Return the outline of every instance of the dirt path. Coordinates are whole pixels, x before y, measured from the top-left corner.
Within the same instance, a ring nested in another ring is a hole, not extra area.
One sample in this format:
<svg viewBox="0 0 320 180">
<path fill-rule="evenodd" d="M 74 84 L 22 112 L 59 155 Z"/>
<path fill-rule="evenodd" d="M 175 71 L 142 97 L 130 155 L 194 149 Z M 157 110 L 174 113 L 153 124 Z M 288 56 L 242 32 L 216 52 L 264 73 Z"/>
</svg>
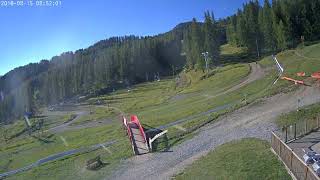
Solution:
<svg viewBox="0 0 320 180">
<path fill-rule="evenodd" d="M 49 131 L 53 133 L 57 133 L 66 131 L 70 130 L 74 130 L 99 126 L 112 123 L 112 119 L 108 119 L 103 121 L 95 121 L 73 126 L 71 126 L 72 123 L 77 121 L 77 120 L 83 116 L 88 114 L 88 112 L 86 111 L 77 111 L 76 114 L 76 118 L 71 121 L 70 122 L 59 125 L 48 130 Z M 208 98 L 212 98 L 226 94 L 236 90 L 258 79 L 262 78 L 265 74 L 264 70 L 261 68 L 259 64 L 253 63 L 249 63 L 251 71 L 249 75 L 240 83 L 213 96 L 210 96 L 203 100 L 208 100 Z M 104 107 L 106 106 L 102 106 L 100 107 Z"/>
<path fill-rule="evenodd" d="M 226 89 L 219 93 L 214 95 L 215 96 L 203 95 L 207 97 L 206 101 L 208 99 L 217 97 L 234 91 L 239 89 L 244 86 L 256 80 L 263 78 L 265 75 L 265 70 L 261 68 L 262 67 L 258 64 L 254 63 L 250 63 L 250 74 L 246 77 L 245 77 L 243 81 L 236 85 L 228 89 Z"/>
<path fill-rule="evenodd" d="M 72 123 L 74 123 L 80 119 L 82 117 L 89 114 L 90 110 L 89 108 L 81 107 L 79 108 L 78 106 L 78 109 L 74 109 L 74 111 L 72 111 L 76 116 L 74 119 L 68 122 L 58 125 L 47 130 L 48 131 L 52 133 L 60 133 L 66 131 L 73 130 L 77 130 L 86 128 L 90 128 L 100 126 L 109 124 L 113 123 L 118 120 L 113 118 L 108 118 L 96 120 L 94 120 L 87 122 L 83 122 L 82 124 L 78 124 L 76 125 Z M 60 115 L 64 113 L 60 111 L 56 111 L 52 112 L 48 111 L 43 115 Z M 106 106 L 102 105 L 101 105 L 95 107 L 99 107 L 106 108 L 106 107 L 115 109 L 121 113 L 123 113 L 120 109 L 113 107 Z"/>
<path fill-rule="evenodd" d="M 229 93 L 239 89 L 244 86 L 256 80 L 263 78 L 265 75 L 266 74 L 264 69 L 258 64 L 254 63 L 250 63 L 250 71 L 249 75 L 244 78 L 243 79 L 240 83 L 231 87 L 228 87 L 224 89 L 220 92 L 214 95 L 203 94 L 204 98 L 205 97 L 204 101 Z M 188 94 L 179 94 L 175 96 L 170 98 L 170 101 L 175 101 L 184 99 L 194 95 L 194 93 L 190 93 Z"/>
<path fill-rule="evenodd" d="M 320 58 L 307 57 L 303 55 L 296 50 L 294 51 L 295 55 L 296 55 L 302 58 L 313 60 L 317 60 Z"/>
<path fill-rule="evenodd" d="M 76 115 L 76 117 L 72 120 L 66 123 L 64 123 L 62 124 L 49 129 L 48 131 L 52 133 L 57 133 L 62 132 L 68 129 L 70 124 L 74 123 L 76 121 L 82 117 L 83 116 L 88 114 L 88 112 L 86 111 L 79 111 L 75 113 Z"/>
<path fill-rule="evenodd" d="M 303 95 L 301 102 L 302 105 L 309 105 L 320 101 L 320 89 L 313 87 L 301 87 L 298 91 L 287 94 L 280 94 L 266 99 L 258 104 L 253 104 L 222 117 L 215 123 L 202 128 L 198 130 L 198 134 L 192 138 L 174 147 L 168 152 L 148 154 L 141 156 L 136 156 L 124 161 L 109 179 L 168 179 L 181 171 L 187 166 L 216 147 L 230 141 L 247 137 L 254 137 L 267 140 L 270 140 L 270 132 L 276 128 L 275 124 L 273 123 L 276 117 L 284 113 L 297 109 L 297 98 Z"/>
</svg>

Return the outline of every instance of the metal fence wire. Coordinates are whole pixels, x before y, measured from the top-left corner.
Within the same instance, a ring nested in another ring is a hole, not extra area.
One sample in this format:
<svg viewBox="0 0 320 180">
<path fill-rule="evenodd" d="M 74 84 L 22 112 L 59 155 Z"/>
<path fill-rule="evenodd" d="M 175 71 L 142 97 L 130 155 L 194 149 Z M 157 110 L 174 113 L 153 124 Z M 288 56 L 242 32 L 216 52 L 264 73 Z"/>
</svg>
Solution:
<svg viewBox="0 0 320 180">
<path fill-rule="evenodd" d="M 280 158 L 290 170 L 295 177 L 299 180 L 320 180 L 320 179 L 312 169 L 299 158 L 297 154 L 293 152 L 293 150 L 282 141 L 280 137 L 279 137 L 274 133 L 272 133 L 271 144 L 272 148 L 274 151 Z"/>
<path fill-rule="evenodd" d="M 320 122 L 320 118 L 318 117 L 313 117 L 315 118 L 308 119 L 304 119 L 293 124 L 288 126 L 283 127 L 279 132 L 279 136 L 283 141 L 287 143 L 288 142 L 293 141 L 303 136 L 320 128 L 319 126 Z"/>
</svg>

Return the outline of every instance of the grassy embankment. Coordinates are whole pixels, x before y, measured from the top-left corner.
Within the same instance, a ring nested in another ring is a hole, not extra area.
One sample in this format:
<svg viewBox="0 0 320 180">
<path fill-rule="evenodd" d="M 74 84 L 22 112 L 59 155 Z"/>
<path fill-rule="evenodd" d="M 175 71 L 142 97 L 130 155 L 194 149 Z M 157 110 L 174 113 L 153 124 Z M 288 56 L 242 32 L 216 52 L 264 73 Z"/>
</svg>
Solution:
<svg viewBox="0 0 320 180">
<path fill-rule="evenodd" d="M 145 126 L 156 127 L 182 118 L 209 110 L 219 106 L 241 100 L 246 95 L 248 102 L 252 102 L 258 98 L 282 91 L 286 91 L 296 87 L 285 81 L 280 81 L 274 86 L 271 85 L 275 77 L 275 73 L 274 69 L 265 77 L 261 79 L 232 92 L 215 97 L 215 95 L 220 93 L 239 83 L 249 72 L 249 66 L 245 64 L 235 64 L 212 70 L 210 78 L 203 78 L 204 74 L 200 72 L 189 72 L 181 76 L 186 81 L 180 86 L 176 86 L 176 81 L 173 79 L 164 79 L 159 82 L 150 82 L 134 86 L 130 92 L 126 90 L 120 90 L 111 94 L 90 99 L 88 102 L 94 102 L 98 100 L 106 101 L 110 107 L 114 107 L 121 110 L 127 114 L 137 114 L 142 122 Z M 66 132 L 59 134 L 52 135 L 48 134 L 40 135 L 48 138 L 53 141 L 49 143 L 44 143 L 37 139 L 32 137 L 27 137 L 23 139 L 15 139 L 7 144 L 1 143 L 0 157 L 7 160 L 1 161 L 0 168 L 1 172 L 21 167 L 50 154 L 74 148 L 81 147 L 113 140 L 118 140 L 117 144 L 109 148 L 110 152 L 103 149 L 94 152 L 72 156 L 39 167 L 17 176 L 12 177 L 15 179 L 33 177 L 40 179 L 44 177 L 49 178 L 62 178 L 66 179 L 83 178 L 92 179 L 103 177 L 107 174 L 118 164 L 120 159 L 124 159 L 132 155 L 131 148 L 127 139 L 124 133 L 121 129 L 121 125 L 117 120 L 110 124 L 104 126 Z M 171 140 L 171 144 L 177 141 L 177 138 L 183 128 L 187 130 L 198 125 L 211 120 L 227 110 L 196 118 L 191 121 L 180 124 L 179 127 L 170 127 L 168 136 Z M 320 63 L 310 66 L 308 60 L 302 61 L 290 50 L 279 55 L 280 62 L 284 64 L 288 70 L 287 73 L 293 73 L 298 66 L 305 70 L 312 68 Z M 115 117 L 117 113 L 115 109 L 107 107 L 97 107 L 93 106 L 87 110 L 94 112 L 79 120 L 77 123 L 84 123 L 88 121 L 107 118 L 108 117 Z M 104 167 L 99 171 L 89 171 L 84 168 L 85 161 L 97 155 L 101 155 L 102 159 L 109 164 Z M 269 56 L 259 62 L 267 68 L 273 64 Z M 63 136 L 68 142 L 68 147 L 63 142 L 59 136 Z M 224 54 L 229 54 L 233 52 L 229 46 L 223 51 L 229 51 Z M 308 52 L 311 47 L 307 47 L 298 51 Z"/>
<path fill-rule="evenodd" d="M 66 179 L 81 178 L 81 177 L 92 178 L 101 177 L 108 173 L 112 166 L 117 163 L 121 159 L 131 156 L 131 148 L 119 122 L 114 122 L 112 124 L 100 127 L 79 130 L 52 135 L 48 134 L 42 134 L 41 137 L 46 138 L 47 144 L 33 137 L 27 137 L 23 139 L 15 139 L 4 145 L 0 152 L 1 159 L 7 159 L 1 164 L 2 172 L 24 166 L 48 155 L 59 152 L 88 145 L 105 142 L 111 140 L 118 140 L 119 143 L 109 148 L 112 154 L 103 149 L 90 153 L 72 156 L 50 163 L 13 177 L 15 179 L 31 177 L 39 178 L 43 177 L 52 178 L 62 177 Z M 131 92 L 123 90 L 115 93 L 109 96 L 99 97 L 100 99 L 108 98 L 109 105 L 121 109 L 125 112 L 136 112 L 139 116 L 144 124 L 149 124 L 149 122 L 154 122 L 153 126 L 161 125 L 176 119 L 174 113 L 167 114 L 168 111 L 179 114 L 179 110 L 184 110 L 182 106 L 173 111 L 169 111 L 175 106 L 181 106 L 187 104 L 175 100 L 176 105 L 171 105 L 168 102 L 170 97 L 174 96 L 175 91 L 172 85 L 174 82 L 171 78 L 160 82 L 155 82 L 139 85 L 133 88 Z M 249 70 L 247 65 L 222 68 L 221 72 L 216 73 L 220 77 L 214 76 L 205 80 L 208 83 L 220 78 L 225 73 L 235 73 L 239 74 L 238 81 L 247 75 Z M 104 162 L 111 163 L 100 171 L 95 172 L 89 171 L 84 168 L 86 160 L 100 154 Z M 163 108 L 163 115 L 158 117 L 153 115 L 157 110 L 152 111 L 152 106 L 159 109 Z M 94 119 L 100 115 L 102 110 L 99 106 L 99 114 L 94 113 L 87 116 L 87 120 Z M 137 113 L 137 109 L 142 109 L 147 118 L 144 118 L 139 112 Z M 210 88 L 214 91 L 220 91 L 214 84 Z M 60 138 L 61 135 L 68 143 L 67 147 Z M 234 83 L 231 75 L 228 75 L 229 83 Z M 199 83 L 191 87 L 196 89 L 203 84 Z M 160 121 L 156 121 L 155 119 L 161 117 L 164 119 Z M 105 113 L 111 108 L 105 107 L 104 109 Z M 188 110 L 192 110 L 192 106 L 187 106 Z M 182 112 L 179 117 L 185 117 Z M 170 107 L 162 108 L 165 104 Z M 143 120 L 149 118 L 147 122 Z M 83 174 L 79 173 L 80 169 Z M 187 97 L 184 101 L 187 101 Z"/>
<path fill-rule="evenodd" d="M 270 150 L 270 146 L 268 142 L 256 139 L 245 139 L 237 141 L 233 141 L 220 146 L 205 156 L 196 161 L 183 172 L 176 176 L 175 179 L 179 180 L 198 179 L 226 179 L 233 180 L 266 179 L 291 179 L 281 162 L 277 158 Z"/>
<path fill-rule="evenodd" d="M 201 158 L 190 166 L 183 172 L 175 177 L 177 179 L 192 179 L 196 178 L 203 179 L 255 179 L 259 176 L 259 179 L 291 179 L 281 164 L 269 150 L 270 146 L 267 142 L 255 139 L 244 139 L 244 140 L 227 143 L 219 147 L 215 150 L 211 152 L 206 156 Z M 302 71 L 309 72 L 314 72 L 320 69 L 320 57 L 320 44 L 316 44 L 308 47 L 296 49 L 296 52 L 292 50 L 278 54 L 278 58 L 285 68 L 285 75 L 299 79 L 295 74 Z M 319 110 L 320 104 L 315 104 L 303 108 L 299 111 L 294 111 L 279 117 L 276 121 L 279 127 L 292 124 L 308 118 L 312 118 L 319 117 L 320 113 Z M 269 92 L 271 94 L 279 92 L 286 92 L 296 89 L 297 87 L 285 81 L 279 81 L 276 85 L 271 88 Z M 259 62 L 264 66 L 269 67 L 273 63 L 266 58 Z M 314 83 L 314 80 L 307 80 L 308 83 Z"/>
</svg>

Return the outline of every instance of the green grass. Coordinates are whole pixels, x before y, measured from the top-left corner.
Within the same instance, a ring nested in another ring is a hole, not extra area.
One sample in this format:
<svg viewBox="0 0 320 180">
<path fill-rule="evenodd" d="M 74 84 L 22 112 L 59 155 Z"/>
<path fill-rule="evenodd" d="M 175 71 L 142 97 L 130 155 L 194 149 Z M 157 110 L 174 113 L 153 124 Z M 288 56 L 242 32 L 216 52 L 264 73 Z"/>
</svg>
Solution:
<svg viewBox="0 0 320 180">
<path fill-rule="evenodd" d="M 274 179 L 291 179 L 281 162 L 277 158 L 270 150 L 270 146 L 268 142 L 256 139 L 242 139 L 244 140 L 230 142 L 220 146 L 211 152 L 207 155 L 201 158 L 185 169 L 183 173 L 181 173 L 174 178 L 178 180 L 199 179 L 205 180 L 206 179 L 233 179 L 237 180 Z"/>
<path fill-rule="evenodd" d="M 299 111 L 293 111 L 289 113 L 286 114 L 282 114 L 282 115 L 278 117 L 276 122 L 279 127 L 288 126 L 288 125 L 292 125 L 295 123 L 308 119 L 314 119 L 320 116 L 320 110 L 319 112 L 320 106 L 320 104 L 314 104 L 300 109 Z"/>
<path fill-rule="evenodd" d="M 169 123 L 188 116 L 207 111 L 222 105 L 237 102 L 232 108 L 197 118 L 179 125 L 187 130 L 187 133 L 176 127 L 170 127 L 168 135 L 170 145 L 175 145 L 194 135 L 192 131 L 203 124 L 214 121 L 220 115 L 245 104 L 240 101 L 246 95 L 248 102 L 253 102 L 260 98 L 281 92 L 293 91 L 297 87 L 286 81 L 279 81 L 276 85 L 272 85 L 276 75 L 275 67 L 270 69 L 274 64 L 269 56 L 258 62 L 270 71 L 264 78 L 247 85 L 233 92 L 218 96 L 214 96 L 225 91 L 243 80 L 249 74 L 249 66 L 245 64 L 234 64 L 210 70 L 208 79 L 202 71 L 192 71 L 182 74 L 188 83 L 178 87 L 176 80 L 171 78 L 164 78 L 159 82 L 151 82 L 134 85 L 129 93 L 127 90 L 118 90 L 113 93 L 89 99 L 87 103 L 93 103 L 100 100 L 106 103 L 108 107 L 102 106 L 86 106 L 91 113 L 79 119 L 74 125 L 81 124 L 95 120 L 114 119 L 110 124 L 97 127 L 65 132 L 51 136 L 45 133 L 40 136 L 53 141 L 52 143 L 44 143 L 35 138 L 25 136 L 13 139 L 7 143 L 0 140 L 0 159 L 6 159 L 0 162 L 0 173 L 21 167 L 53 153 L 104 142 L 111 140 L 118 140 L 118 143 L 112 146 L 112 155 L 102 149 L 97 151 L 73 156 L 44 165 L 12 178 L 22 179 L 28 177 L 27 179 L 52 179 L 56 177 L 60 179 L 92 179 L 103 178 L 117 166 L 121 160 L 132 156 L 132 151 L 129 142 L 122 129 L 118 116 L 120 110 L 127 115 L 137 114 L 141 122 L 146 126 L 155 127 Z M 301 69 L 306 70 L 320 69 L 320 64 L 318 60 L 310 59 L 301 60 L 293 51 L 286 51 L 278 56 L 279 61 L 285 65 L 288 75 L 294 75 L 294 72 Z M 84 169 L 85 161 L 97 155 L 101 155 L 102 159 L 109 164 L 100 170 L 92 172 Z M 63 115 L 51 116 L 45 120 L 45 129 L 66 121 L 74 112 L 70 112 Z M 298 50 L 312 56 L 317 56 L 311 52 L 318 51 L 320 45 L 314 45 Z M 242 49 L 228 47 L 222 47 L 224 53 L 230 56 L 234 53 L 244 53 Z M 22 129 L 25 122 L 21 121 L 16 125 L 10 126 L 12 132 Z M 68 148 L 63 143 L 60 136 L 64 137 L 68 143 Z"/>
<path fill-rule="evenodd" d="M 10 179 L 63 179 L 69 180 L 76 179 L 103 179 L 116 167 L 115 164 L 118 164 L 119 159 L 125 159 L 131 156 L 132 151 L 130 146 L 127 150 L 122 147 L 126 147 L 128 142 L 123 141 L 119 143 L 112 146 L 108 147 L 108 151 L 101 149 L 93 152 L 74 155 L 49 163 L 43 165 L 26 172 L 7 178 Z M 90 171 L 85 168 L 87 160 L 95 157 L 100 155 L 103 162 L 106 165 L 100 169 L 96 171 Z"/>
<path fill-rule="evenodd" d="M 277 58 L 284 68 L 285 69 L 284 76 L 289 76 L 298 79 L 305 79 L 303 78 L 295 76 L 297 72 L 305 72 L 308 74 L 315 72 L 320 70 L 320 44 L 316 44 L 314 45 L 305 47 L 301 49 L 297 49 L 296 51 L 303 55 L 307 57 L 307 59 L 299 56 L 295 54 L 295 50 L 290 50 L 277 54 Z M 261 64 L 265 66 L 269 66 L 274 65 L 274 63 L 270 56 L 268 56 L 261 61 Z M 312 59 L 308 59 L 309 56 Z"/>
<path fill-rule="evenodd" d="M 320 56 L 320 51 L 318 49 L 320 48 L 320 44 L 313 44 L 315 45 L 307 46 L 307 48 L 305 48 L 301 47 L 296 50 L 299 52 L 299 53 L 307 58 L 319 58 Z"/>
<path fill-rule="evenodd" d="M 247 52 L 247 49 L 242 47 L 236 47 L 229 44 L 224 44 L 226 45 L 222 45 L 220 49 L 221 53 L 221 55 L 235 55 L 242 54 Z"/>
<path fill-rule="evenodd" d="M 206 92 L 212 94 L 223 91 L 219 87 L 227 88 L 237 83 L 234 79 L 240 80 L 247 75 L 249 70 L 247 65 L 234 65 L 223 68 L 216 73 L 216 75 L 204 80 L 193 83 L 191 86 L 184 89 L 174 88 L 175 82 L 171 79 L 165 79 L 159 82 L 153 82 L 141 84 L 134 87 L 131 92 L 124 90 L 118 91 L 110 95 L 94 98 L 106 101 L 110 107 L 115 107 L 122 110 L 128 114 L 138 114 L 142 123 L 153 127 L 165 124 L 198 112 L 203 112 L 200 108 L 204 107 L 209 109 L 211 105 L 206 103 L 200 92 Z M 120 159 L 128 157 L 132 155 L 131 148 L 128 140 L 120 126 L 120 122 L 116 121 L 111 124 L 106 126 L 66 132 L 52 136 L 48 134 L 41 134 L 41 138 L 51 137 L 47 139 L 54 142 L 48 143 L 44 143 L 33 137 L 27 137 L 14 139 L 7 144 L 1 144 L 0 157 L 7 160 L 0 162 L 0 168 L 9 164 L 6 168 L 1 168 L 1 172 L 22 167 L 51 154 L 76 148 L 104 142 L 115 139 L 121 143 L 114 146 L 123 151 L 116 151 L 111 155 L 105 154 L 103 150 L 89 153 L 53 162 L 31 170 L 18 177 L 39 177 L 40 179 L 44 176 L 43 171 L 47 168 L 53 170 L 44 177 L 53 178 L 59 175 L 72 178 L 77 177 L 73 172 L 77 170 L 74 163 L 78 162 L 83 165 L 86 159 L 100 153 L 103 157 L 110 165 L 106 166 L 104 171 L 107 173 L 118 164 Z M 109 116 L 108 108 L 96 107 L 98 108 L 88 108 L 94 112 L 86 117 L 80 119 L 79 123 L 99 117 Z M 178 143 L 183 139 L 180 135 L 182 131 L 176 128 L 172 127 L 169 131 L 170 144 L 174 145 Z M 195 97 L 188 97 L 184 99 L 171 102 L 170 98 L 184 90 L 188 90 L 189 93 L 198 93 Z M 68 143 L 67 148 L 63 143 L 59 136 L 64 137 Z M 208 119 L 198 118 L 193 121 L 200 123 Z M 225 77 L 227 83 L 222 83 L 221 77 Z M 206 83 L 209 89 L 202 89 Z M 86 177 L 93 173 L 88 171 Z M 197 108 L 193 107 L 198 105 L 203 107 Z M 240 75 L 233 78 L 238 73 Z M 186 124 L 186 128 L 191 127 Z M 59 120 L 61 123 L 65 120 Z M 212 92 L 207 91 L 212 90 Z"/>
<path fill-rule="evenodd" d="M 34 133 L 33 136 L 26 136 L 23 138 L 17 138 L 10 141 L 6 143 L 1 141 L 0 152 L 0 158 L 11 162 L 7 169 L 13 169 L 21 167 L 47 156 L 51 154 L 60 152 L 76 148 L 84 147 L 113 140 L 128 141 L 123 132 L 121 128 L 121 124 L 112 124 L 79 130 L 69 131 L 62 133 L 58 134 L 42 133 Z M 0 161 L 0 167 L 7 163 L 4 161 Z M 67 146 L 61 138 L 62 136 L 67 142 Z M 3 169 L 0 169 L 0 172 L 3 172 Z M 129 144 L 128 147 L 131 148 Z M 42 141 L 44 140 L 48 142 Z"/>
<path fill-rule="evenodd" d="M 50 143 L 44 143 L 32 137 L 25 138 L 14 143 L 12 142 L 4 148 L 0 150 L 0 157 L 6 161 L 0 161 L 0 167 L 3 167 L 7 165 L 7 170 L 25 166 L 51 154 L 60 152 L 76 148 L 84 147 L 113 140 L 118 140 L 115 145 L 110 147 L 111 154 L 107 151 L 103 149 L 93 152 L 67 157 L 63 159 L 55 161 L 52 163 L 48 163 L 38 168 L 33 169 L 18 177 L 23 179 L 27 177 L 39 177 L 30 179 L 39 179 L 43 178 L 43 169 L 52 168 L 50 172 L 47 172 L 48 178 L 65 177 L 64 179 L 73 179 L 76 171 L 75 167 L 75 163 L 78 164 L 77 168 L 81 167 L 83 170 L 85 167 L 85 161 L 98 155 L 101 155 L 104 162 L 110 164 L 104 168 L 106 171 L 118 163 L 119 159 L 131 156 L 132 151 L 128 140 L 120 125 L 116 126 L 114 125 L 109 125 L 98 127 L 66 132 L 59 134 L 57 134 L 47 139 L 53 141 Z M 62 139 L 59 137 L 63 137 L 67 141 L 67 145 L 63 143 Z M 85 170 L 89 174 L 95 174 L 86 170 Z M 13 179 L 18 178 L 14 176 Z"/>
<path fill-rule="evenodd" d="M 106 101 L 110 107 L 115 107 L 121 110 L 127 114 L 137 114 L 143 123 L 153 127 L 155 127 L 195 114 L 205 111 L 225 103 L 225 101 L 215 101 L 217 98 L 210 98 L 210 97 L 227 89 L 238 83 L 249 73 L 249 69 L 248 65 L 231 65 L 220 69 L 215 75 L 203 80 L 193 80 L 190 86 L 183 88 L 175 88 L 175 81 L 172 79 L 166 79 L 160 82 L 151 82 L 136 86 L 129 92 L 122 90 L 110 95 L 94 98 Z M 183 98 L 174 98 L 179 96 Z"/>
<path fill-rule="evenodd" d="M 14 139 L 17 134 L 18 134 L 22 133 L 22 137 L 25 137 L 24 135 L 28 134 L 27 133 L 23 133 L 26 129 L 26 124 L 24 119 L 17 119 L 14 124 L 4 126 L 4 128 L 0 129 L 0 135 L 1 133 L 0 140 L 0 144 L 3 143 L 5 138 L 9 140 L 10 142 L 13 137 Z M 39 123 L 42 119 L 44 123 L 42 128 L 44 129 L 48 129 L 52 127 L 63 123 L 73 118 L 74 118 L 74 114 L 70 113 L 66 113 L 66 114 L 55 116 L 49 116 L 34 118 L 29 119 L 30 123 L 33 125 Z M 20 137 L 21 139 L 21 136 L 19 136 Z"/>
<path fill-rule="evenodd" d="M 91 121 L 107 120 L 111 121 L 109 120 L 115 119 L 117 112 L 113 109 L 103 106 L 97 106 L 99 107 L 93 106 L 92 105 L 88 107 L 88 111 L 91 111 L 86 115 L 81 116 L 78 120 L 72 123 L 71 125 L 75 125 L 84 124 Z"/>
</svg>

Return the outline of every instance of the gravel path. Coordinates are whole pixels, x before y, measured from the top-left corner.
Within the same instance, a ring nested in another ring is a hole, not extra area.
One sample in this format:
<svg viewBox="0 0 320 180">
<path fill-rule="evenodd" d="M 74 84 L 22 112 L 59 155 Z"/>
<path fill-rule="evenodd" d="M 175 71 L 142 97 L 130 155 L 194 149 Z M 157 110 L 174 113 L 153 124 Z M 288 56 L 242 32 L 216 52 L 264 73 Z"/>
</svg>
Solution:
<svg viewBox="0 0 320 180">
<path fill-rule="evenodd" d="M 78 111 L 80 110 L 76 111 L 76 118 L 71 121 L 70 122 L 59 125 L 48 130 L 52 133 L 58 133 L 70 130 L 74 130 L 99 126 L 112 123 L 112 119 L 108 119 L 101 121 L 95 121 L 82 124 L 78 125 L 72 126 L 71 125 L 83 116 L 88 114 L 88 112 L 84 110 Z M 211 96 L 203 100 L 208 100 L 208 98 L 212 98 L 226 94 L 236 90 L 258 79 L 262 78 L 265 74 L 264 70 L 261 68 L 259 64 L 253 63 L 249 63 L 251 71 L 249 75 L 241 82 L 240 83 L 213 96 Z M 50 112 L 50 111 L 46 114 L 53 113 L 62 113 L 60 112 Z M 211 111 L 207 111 L 209 112 L 204 112 L 207 113 L 211 113 Z M 189 117 L 189 119 L 191 118 L 195 118 L 193 117 Z M 188 96 L 186 95 L 185 94 L 186 97 L 183 98 L 185 98 Z M 100 107 L 104 107 L 106 106 L 102 106 Z M 202 114 L 201 112 L 200 115 Z"/>
<path fill-rule="evenodd" d="M 120 166 L 111 177 L 107 177 L 107 179 L 163 179 L 168 179 L 181 171 L 187 166 L 216 147 L 230 141 L 247 137 L 254 137 L 267 140 L 270 140 L 270 131 L 275 129 L 274 119 L 279 115 L 296 109 L 298 96 L 302 96 L 301 105 L 309 105 L 320 101 L 320 89 L 313 87 L 301 87 L 298 91 L 286 94 L 281 94 L 268 98 L 257 104 L 253 104 L 235 111 L 218 119 L 216 123 L 208 125 L 198 130 L 198 134 L 192 138 L 176 146 L 172 147 L 169 152 L 156 153 L 133 157 L 122 162 Z"/>
<path fill-rule="evenodd" d="M 90 110 L 89 108 L 83 107 L 78 108 L 77 110 L 75 107 L 74 111 L 73 111 L 76 116 L 74 119 L 68 122 L 58 125 L 47 130 L 48 131 L 52 133 L 59 133 L 72 130 L 77 130 L 81 129 L 88 128 L 96 127 L 113 123 L 119 120 L 112 118 L 108 118 L 96 120 L 88 121 L 89 122 L 84 122 L 80 124 L 72 124 L 74 123 L 80 119 L 82 117 L 89 114 Z M 51 114 L 60 115 L 64 113 L 60 111 L 58 111 L 52 112 L 48 111 L 47 114 L 44 113 L 44 115 L 46 115 Z M 98 105 L 100 106 L 95 106 L 98 107 L 106 107 L 108 106 Z M 107 107 L 109 108 L 113 108 L 115 107 Z M 117 110 L 120 111 L 119 109 L 115 108 Z"/>
<path fill-rule="evenodd" d="M 72 120 L 66 123 L 64 123 L 62 124 L 49 129 L 48 131 L 52 133 L 56 133 L 63 132 L 68 129 L 68 126 L 73 123 L 79 119 L 83 116 L 89 114 L 89 112 L 85 111 L 78 111 L 80 112 L 76 112 L 76 117 Z"/>
</svg>

